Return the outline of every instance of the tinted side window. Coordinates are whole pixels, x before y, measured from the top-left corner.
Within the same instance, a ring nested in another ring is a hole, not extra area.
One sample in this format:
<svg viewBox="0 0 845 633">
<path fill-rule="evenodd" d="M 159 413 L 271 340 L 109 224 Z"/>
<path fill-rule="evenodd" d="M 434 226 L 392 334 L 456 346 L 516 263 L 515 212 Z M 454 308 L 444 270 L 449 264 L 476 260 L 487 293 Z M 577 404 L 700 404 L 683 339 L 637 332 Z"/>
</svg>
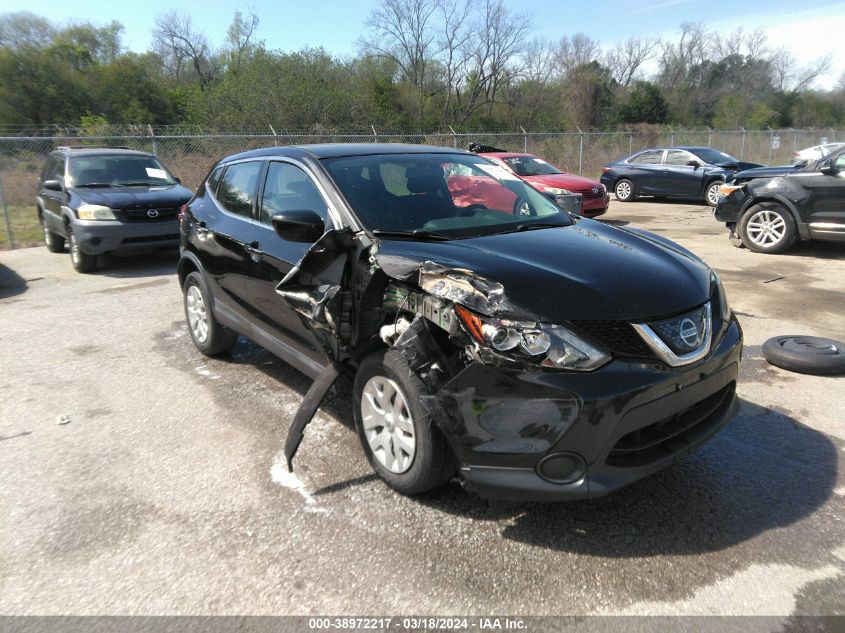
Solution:
<svg viewBox="0 0 845 633">
<path fill-rule="evenodd" d="M 836 158 L 833 162 L 833 167 L 839 171 L 845 170 L 845 153 Z"/>
<path fill-rule="evenodd" d="M 252 217 L 252 209 L 258 178 L 262 165 L 259 161 L 233 164 L 227 167 L 219 184 L 216 197 L 223 208 L 232 213 L 247 217 Z"/>
<path fill-rule="evenodd" d="M 640 164 L 660 164 L 662 161 L 663 150 L 652 150 L 643 152 L 630 160 L 629 163 Z"/>
<path fill-rule="evenodd" d="M 261 222 L 270 223 L 272 216 L 276 213 L 295 210 L 310 210 L 315 212 L 323 218 L 325 224 L 329 224 L 328 206 L 317 188 L 305 172 L 292 164 L 280 162 L 271 162 L 268 169 L 259 218 Z"/>
<path fill-rule="evenodd" d="M 224 168 L 223 166 L 218 166 L 211 174 L 208 178 L 206 182 L 206 190 L 214 195 L 216 195 L 219 182 L 223 172 Z"/>
<path fill-rule="evenodd" d="M 59 180 L 63 182 L 64 178 L 64 159 L 60 156 L 53 156 L 48 159 L 45 165 L 42 175 L 42 181 L 54 179 Z"/>
<path fill-rule="evenodd" d="M 689 152 L 678 150 L 668 150 L 666 158 L 666 165 L 686 165 L 688 161 L 693 160 L 694 157 Z"/>
</svg>

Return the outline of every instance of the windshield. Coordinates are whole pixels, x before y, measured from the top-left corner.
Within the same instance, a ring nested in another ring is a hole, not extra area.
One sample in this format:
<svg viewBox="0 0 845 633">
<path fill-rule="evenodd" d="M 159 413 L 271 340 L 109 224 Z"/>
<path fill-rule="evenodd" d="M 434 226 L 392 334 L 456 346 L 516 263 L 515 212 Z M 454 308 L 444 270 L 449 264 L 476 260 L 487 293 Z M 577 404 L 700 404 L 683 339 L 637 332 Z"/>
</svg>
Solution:
<svg viewBox="0 0 845 633">
<path fill-rule="evenodd" d="M 530 225 L 547 225 L 564 226 L 572 223 L 572 218 L 544 196 L 502 167 L 477 156 L 458 154 L 387 154 L 326 159 L 322 162 L 362 223 L 372 231 L 411 233 L 432 233 L 442 237 L 469 237 L 522 229 Z"/>
<path fill-rule="evenodd" d="M 739 160 L 732 156 L 720 151 L 708 148 L 696 148 L 694 149 L 690 149 L 689 151 L 702 159 L 705 163 L 717 165 L 730 163 L 734 164 L 739 162 Z"/>
<path fill-rule="evenodd" d="M 174 180 L 158 160 L 152 156 L 112 154 L 98 154 L 94 155 L 72 156 L 69 161 L 69 168 L 70 186 L 78 187 L 93 186 L 160 186 L 176 184 Z"/>
<path fill-rule="evenodd" d="M 508 164 L 515 173 L 521 176 L 538 176 L 555 174 L 559 174 L 563 172 L 538 157 L 522 156 L 520 157 L 510 157 L 501 159 Z"/>
</svg>

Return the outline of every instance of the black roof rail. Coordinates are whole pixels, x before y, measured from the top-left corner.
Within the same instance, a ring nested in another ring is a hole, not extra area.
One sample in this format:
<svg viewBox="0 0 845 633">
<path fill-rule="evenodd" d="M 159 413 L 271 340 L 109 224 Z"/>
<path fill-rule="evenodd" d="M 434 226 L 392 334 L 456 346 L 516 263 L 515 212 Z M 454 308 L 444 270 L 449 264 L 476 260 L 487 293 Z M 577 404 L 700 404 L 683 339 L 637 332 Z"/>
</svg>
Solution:
<svg viewBox="0 0 845 633">
<path fill-rule="evenodd" d="M 61 145 L 56 147 L 56 150 L 88 149 L 117 149 L 134 150 L 137 149 L 132 147 L 126 146 L 111 146 L 89 145 Z M 135 151 L 141 151 L 140 149 Z"/>
</svg>

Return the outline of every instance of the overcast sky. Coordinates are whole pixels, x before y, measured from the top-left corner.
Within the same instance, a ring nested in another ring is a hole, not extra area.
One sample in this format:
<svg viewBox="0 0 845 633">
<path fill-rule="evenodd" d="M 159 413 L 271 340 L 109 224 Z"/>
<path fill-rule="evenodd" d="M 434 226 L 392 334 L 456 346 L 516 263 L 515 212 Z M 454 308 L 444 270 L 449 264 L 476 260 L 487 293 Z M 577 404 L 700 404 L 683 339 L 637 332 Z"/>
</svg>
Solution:
<svg viewBox="0 0 845 633">
<path fill-rule="evenodd" d="M 729 32 L 741 27 L 748 31 L 760 26 L 767 31 L 770 47 L 787 47 L 801 62 L 808 63 L 827 54 L 833 54 L 833 70 L 817 84 L 823 88 L 833 87 L 845 70 L 845 54 L 839 52 L 838 37 L 845 32 L 845 3 L 819 0 L 748 0 L 730 3 L 695 0 L 565 0 L 504 0 L 514 12 L 527 12 L 532 15 L 535 35 L 553 40 L 582 31 L 606 45 L 625 38 L 653 35 L 674 39 L 682 22 L 702 22 L 712 29 Z M 0 12 L 27 10 L 59 22 L 85 20 L 101 24 L 118 19 L 125 27 L 125 42 L 131 50 L 142 51 L 148 49 L 154 18 L 159 12 L 175 8 L 186 10 L 214 44 L 221 44 L 234 10 L 253 8 L 261 19 L 258 35 L 271 49 L 296 50 L 308 46 L 321 46 L 338 56 L 355 52 L 355 42 L 363 28 L 363 20 L 379 0 L 246 0 L 242 2 L 219 0 L 183 0 L 178 3 L 156 0 L 117 3 L 113 0 L 80 0 L 72 3 L 49 0 L 0 0 Z"/>
</svg>

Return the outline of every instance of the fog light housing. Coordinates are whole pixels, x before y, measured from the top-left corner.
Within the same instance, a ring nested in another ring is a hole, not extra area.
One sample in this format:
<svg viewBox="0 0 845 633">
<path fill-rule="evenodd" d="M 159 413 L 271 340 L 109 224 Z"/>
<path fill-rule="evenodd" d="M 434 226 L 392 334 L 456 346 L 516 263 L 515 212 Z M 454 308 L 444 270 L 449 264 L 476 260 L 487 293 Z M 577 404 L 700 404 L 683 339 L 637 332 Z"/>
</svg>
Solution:
<svg viewBox="0 0 845 633">
<path fill-rule="evenodd" d="M 543 458 L 537 465 L 536 470 L 539 476 L 550 483 L 559 484 L 569 484 L 580 480 L 586 472 L 586 464 L 584 460 L 580 455 L 573 453 L 553 453 Z"/>
</svg>

